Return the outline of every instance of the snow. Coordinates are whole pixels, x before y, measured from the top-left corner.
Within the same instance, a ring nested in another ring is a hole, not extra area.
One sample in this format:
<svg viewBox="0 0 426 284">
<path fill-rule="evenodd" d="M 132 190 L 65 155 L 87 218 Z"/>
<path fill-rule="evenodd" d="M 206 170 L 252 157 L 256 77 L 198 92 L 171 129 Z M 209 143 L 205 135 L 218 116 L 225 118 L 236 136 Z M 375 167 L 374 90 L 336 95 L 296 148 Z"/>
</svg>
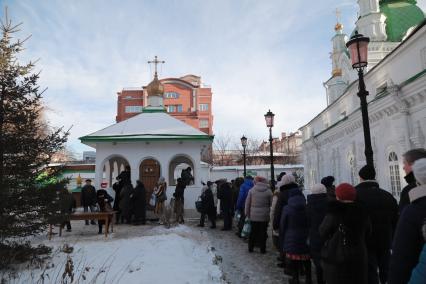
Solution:
<svg viewBox="0 0 426 284">
<path fill-rule="evenodd" d="M 97 136 L 111 136 L 134 135 L 177 135 L 200 136 L 198 135 L 206 136 L 205 133 L 173 117 L 166 113 L 159 112 L 157 113 L 142 113 L 121 122 L 112 125 L 86 136 L 86 137 Z"/>
<path fill-rule="evenodd" d="M 179 226 L 168 229 L 161 226 L 119 226 L 116 232 L 106 239 L 103 235 L 94 235 L 95 226 L 86 226 L 78 224 L 77 229 L 73 222 L 73 233 L 67 233 L 62 237 L 55 236 L 50 242 L 42 241 L 48 245 L 53 245 L 53 257 L 44 266 L 37 269 L 27 269 L 19 273 L 18 279 L 10 282 L 15 283 L 35 283 L 44 276 L 45 283 L 57 283 L 61 282 L 68 256 L 73 260 L 74 283 L 172 283 L 176 284 L 183 283 L 223 283 L 221 269 L 214 263 L 216 257 L 211 250 L 211 245 L 207 238 L 194 229 L 186 226 Z M 62 251 L 63 244 L 68 244 L 74 250 L 68 254 Z M 74 231 L 80 231 L 77 235 Z"/>
</svg>

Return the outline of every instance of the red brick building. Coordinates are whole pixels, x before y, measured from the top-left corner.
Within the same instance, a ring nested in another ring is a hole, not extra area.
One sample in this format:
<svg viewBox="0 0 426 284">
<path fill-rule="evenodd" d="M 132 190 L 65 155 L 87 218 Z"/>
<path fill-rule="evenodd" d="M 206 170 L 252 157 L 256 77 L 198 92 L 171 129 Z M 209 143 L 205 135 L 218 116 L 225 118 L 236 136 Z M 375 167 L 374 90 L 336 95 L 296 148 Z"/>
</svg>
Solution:
<svg viewBox="0 0 426 284">
<path fill-rule="evenodd" d="M 210 135 L 213 134 L 212 128 L 213 124 L 212 105 L 212 95 L 211 88 L 201 84 L 201 77 L 193 75 L 187 75 L 180 78 L 166 78 L 160 80 L 164 87 L 164 101 L 163 103 L 166 108 L 168 113 L 174 117 Z M 117 112 L 116 121 L 119 122 L 141 113 L 147 102 L 147 95 L 146 86 L 139 88 L 126 88 L 117 93 L 118 97 L 117 102 Z"/>
</svg>

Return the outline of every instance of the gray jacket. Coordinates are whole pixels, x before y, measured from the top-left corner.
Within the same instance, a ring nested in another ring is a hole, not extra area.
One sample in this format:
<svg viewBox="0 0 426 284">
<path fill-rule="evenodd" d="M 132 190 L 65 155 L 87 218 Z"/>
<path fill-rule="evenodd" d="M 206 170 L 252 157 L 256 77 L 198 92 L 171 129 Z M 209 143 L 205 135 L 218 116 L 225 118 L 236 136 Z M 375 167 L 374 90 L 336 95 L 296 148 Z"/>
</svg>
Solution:
<svg viewBox="0 0 426 284">
<path fill-rule="evenodd" d="M 246 200 L 245 207 L 245 213 L 248 218 L 252 221 L 259 222 L 268 222 L 270 218 L 269 214 L 272 201 L 272 192 L 268 184 L 261 182 L 257 182 L 249 192 Z"/>
</svg>

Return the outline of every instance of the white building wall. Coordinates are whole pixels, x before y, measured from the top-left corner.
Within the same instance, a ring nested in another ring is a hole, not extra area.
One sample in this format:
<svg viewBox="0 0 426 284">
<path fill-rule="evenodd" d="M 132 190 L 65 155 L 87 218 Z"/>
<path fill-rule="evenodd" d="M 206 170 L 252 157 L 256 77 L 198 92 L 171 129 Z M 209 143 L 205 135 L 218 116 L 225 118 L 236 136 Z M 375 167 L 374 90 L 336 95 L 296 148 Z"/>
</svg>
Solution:
<svg viewBox="0 0 426 284">
<path fill-rule="evenodd" d="M 160 176 L 163 176 L 169 182 L 169 165 L 173 158 L 178 155 L 184 155 L 190 158 L 193 164 L 194 185 L 187 186 L 185 193 L 185 209 L 195 209 L 195 202 L 201 192 L 201 182 L 206 174 L 206 170 L 201 165 L 200 161 L 201 157 L 200 153 L 202 146 L 211 142 L 199 141 L 151 141 L 149 142 L 141 141 L 135 142 L 118 142 L 114 144 L 111 142 L 97 143 L 96 148 L 96 164 L 95 187 L 99 189 L 102 178 L 103 165 L 113 156 L 120 156 L 127 160 L 131 168 L 131 178 L 133 186 L 139 178 L 139 167 L 143 160 L 150 158 L 157 160 L 160 165 Z M 174 192 L 175 186 L 168 186 L 167 194 L 170 198 Z"/>
<path fill-rule="evenodd" d="M 391 184 L 388 158 L 390 152 L 394 151 L 398 157 L 401 186 L 405 186 L 404 175 L 402 168 L 402 154 L 411 148 L 425 147 L 426 119 L 426 74 L 423 74 L 426 66 L 426 59 L 423 55 L 426 49 L 426 26 L 421 29 L 365 75 L 367 90 L 371 93 L 368 98 L 371 135 L 378 180 L 383 188 L 390 191 Z M 303 157 L 305 164 L 305 183 L 307 187 L 319 182 L 322 177 L 328 175 L 335 175 L 337 182 L 351 182 L 354 172 L 357 176 L 359 170 L 365 163 L 363 132 L 361 114 L 359 110 L 360 103 L 357 95 L 358 85 L 357 81 L 350 85 L 341 97 L 306 125 L 301 128 L 303 140 Z M 383 86 L 387 87 L 382 97 L 376 97 L 377 92 Z M 330 121 L 330 125 L 327 129 L 323 122 L 325 116 Z M 354 168 L 350 167 L 349 160 L 352 156 L 354 160 Z M 339 115 L 346 110 L 346 117 Z"/>
</svg>

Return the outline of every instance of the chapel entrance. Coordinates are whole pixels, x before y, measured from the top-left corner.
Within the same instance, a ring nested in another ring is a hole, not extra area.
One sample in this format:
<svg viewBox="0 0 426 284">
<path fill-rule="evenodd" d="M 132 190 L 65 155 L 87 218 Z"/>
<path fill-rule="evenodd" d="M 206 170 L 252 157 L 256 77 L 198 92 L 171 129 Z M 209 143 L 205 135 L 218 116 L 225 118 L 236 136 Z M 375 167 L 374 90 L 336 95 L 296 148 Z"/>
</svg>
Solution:
<svg viewBox="0 0 426 284">
<path fill-rule="evenodd" d="M 149 204 L 149 201 L 155 186 L 160 176 L 160 166 L 159 162 L 153 159 L 146 159 L 140 164 L 139 173 L 139 179 L 141 180 L 145 187 L 146 191 L 146 203 Z"/>
</svg>

